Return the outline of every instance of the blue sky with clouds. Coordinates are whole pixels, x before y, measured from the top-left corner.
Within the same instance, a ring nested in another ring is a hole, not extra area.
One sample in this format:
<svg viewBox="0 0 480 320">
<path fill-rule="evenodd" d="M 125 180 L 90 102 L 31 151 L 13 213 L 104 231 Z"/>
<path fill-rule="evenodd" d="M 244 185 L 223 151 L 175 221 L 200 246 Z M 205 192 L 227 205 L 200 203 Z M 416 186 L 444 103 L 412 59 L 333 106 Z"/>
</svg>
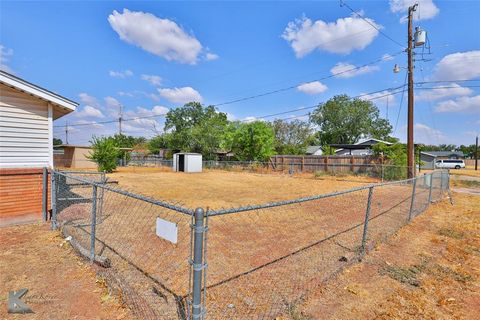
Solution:
<svg viewBox="0 0 480 320">
<path fill-rule="evenodd" d="M 117 118 L 122 105 L 124 119 L 137 119 L 123 122 L 126 134 L 152 136 L 163 129 L 163 113 L 190 100 L 216 105 L 232 119 L 245 120 L 259 118 L 267 120 L 305 117 L 311 107 L 343 92 L 352 96 L 375 92 L 361 97 L 372 100 L 395 127 L 395 135 L 405 141 L 406 94 L 402 100 L 402 89 L 391 89 L 404 85 L 406 60 L 406 25 L 403 20 L 410 0 L 386 1 L 345 1 L 357 14 L 338 1 L 276 2 L 16 2 L 1 1 L 0 6 L 0 68 L 79 102 L 80 106 L 76 112 L 55 122 L 56 127 L 69 121 L 69 143 L 86 144 L 92 135 L 112 134 L 118 130 L 116 124 L 100 123 Z M 480 2 L 420 0 L 415 25 L 427 30 L 431 49 L 416 49 L 415 82 L 428 81 L 432 83 L 417 85 L 415 111 L 415 142 L 469 144 L 480 131 L 480 24 L 478 16 Z M 55 127 L 55 135 L 64 140 L 64 128 Z M 402 67 L 397 75 L 391 72 L 395 63 Z M 264 116 L 290 111 L 270 118 Z M 441 83 L 431 81 L 449 80 Z"/>
</svg>

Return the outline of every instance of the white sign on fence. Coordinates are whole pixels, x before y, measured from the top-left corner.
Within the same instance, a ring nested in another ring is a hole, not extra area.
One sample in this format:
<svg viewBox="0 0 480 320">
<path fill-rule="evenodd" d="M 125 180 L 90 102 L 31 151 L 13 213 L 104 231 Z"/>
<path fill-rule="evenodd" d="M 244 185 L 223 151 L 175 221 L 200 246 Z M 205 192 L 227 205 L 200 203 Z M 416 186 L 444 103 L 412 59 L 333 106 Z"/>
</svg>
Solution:
<svg viewBox="0 0 480 320">
<path fill-rule="evenodd" d="M 178 233 L 178 228 L 177 224 L 167 221 L 158 217 L 157 216 L 156 223 L 156 235 L 159 237 L 171 242 L 175 244 L 177 243 Z"/>
</svg>

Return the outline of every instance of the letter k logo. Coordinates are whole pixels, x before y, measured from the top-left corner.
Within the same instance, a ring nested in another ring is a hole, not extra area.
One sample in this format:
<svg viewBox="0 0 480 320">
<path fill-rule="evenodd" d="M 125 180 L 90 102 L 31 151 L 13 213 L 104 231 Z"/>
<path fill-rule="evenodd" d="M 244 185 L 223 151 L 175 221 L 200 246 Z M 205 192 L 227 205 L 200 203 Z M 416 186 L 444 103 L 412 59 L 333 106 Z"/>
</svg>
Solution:
<svg viewBox="0 0 480 320">
<path fill-rule="evenodd" d="M 28 292 L 28 289 L 20 289 L 22 290 L 14 291 L 10 291 L 9 293 L 8 308 L 8 313 L 33 313 L 33 311 L 23 302 L 19 299 L 23 296 Z"/>
</svg>

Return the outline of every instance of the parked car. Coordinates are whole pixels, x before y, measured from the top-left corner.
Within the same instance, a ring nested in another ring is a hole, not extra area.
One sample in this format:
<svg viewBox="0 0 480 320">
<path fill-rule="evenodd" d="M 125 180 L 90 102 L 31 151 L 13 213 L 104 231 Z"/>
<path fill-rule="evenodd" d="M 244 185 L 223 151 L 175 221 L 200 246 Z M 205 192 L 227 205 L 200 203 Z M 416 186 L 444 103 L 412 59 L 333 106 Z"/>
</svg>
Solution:
<svg viewBox="0 0 480 320">
<path fill-rule="evenodd" d="M 443 160 L 438 160 L 435 162 L 435 166 L 436 168 L 449 169 L 456 169 L 465 168 L 465 164 L 464 160 L 450 159 L 445 159 Z"/>
</svg>

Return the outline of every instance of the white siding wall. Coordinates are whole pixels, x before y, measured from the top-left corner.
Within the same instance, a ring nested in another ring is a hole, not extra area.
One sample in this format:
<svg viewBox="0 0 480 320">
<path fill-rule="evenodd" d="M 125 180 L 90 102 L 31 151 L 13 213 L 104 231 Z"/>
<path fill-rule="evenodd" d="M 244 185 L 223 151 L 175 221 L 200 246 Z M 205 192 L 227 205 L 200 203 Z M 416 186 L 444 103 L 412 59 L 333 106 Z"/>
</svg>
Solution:
<svg viewBox="0 0 480 320">
<path fill-rule="evenodd" d="M 27 94 L 4 85 L 0 83 L 0 168 L 42 167 L 51 164 L 50 151 L 49 118 L 47 102 L 42 101 Z"/>
</svg>

